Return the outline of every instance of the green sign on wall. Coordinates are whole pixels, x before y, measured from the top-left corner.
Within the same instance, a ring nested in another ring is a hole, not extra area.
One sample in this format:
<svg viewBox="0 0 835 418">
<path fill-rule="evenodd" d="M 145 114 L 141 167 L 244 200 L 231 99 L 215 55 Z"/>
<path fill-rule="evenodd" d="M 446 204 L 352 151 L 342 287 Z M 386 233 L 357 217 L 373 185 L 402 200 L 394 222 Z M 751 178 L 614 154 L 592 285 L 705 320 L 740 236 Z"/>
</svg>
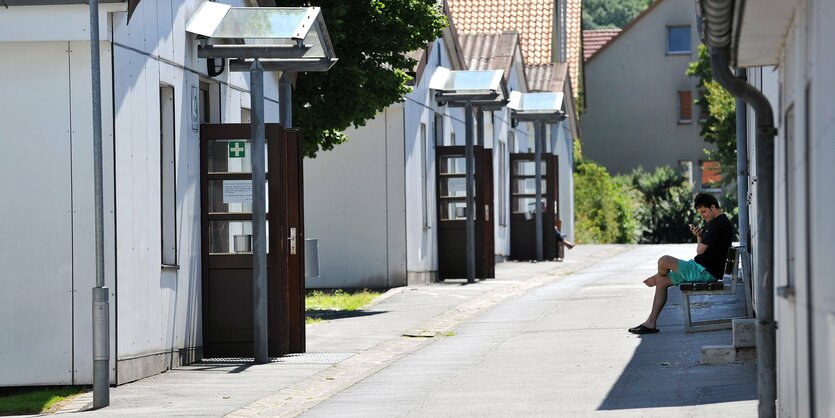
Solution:
<svg viewBox="0 0 835 418">
<path fill-rule="evenodd" d="M 229 141 L 228 144 L 229 158 L 245 158 L 245 149 L 246 141 Z"/>
</svg>

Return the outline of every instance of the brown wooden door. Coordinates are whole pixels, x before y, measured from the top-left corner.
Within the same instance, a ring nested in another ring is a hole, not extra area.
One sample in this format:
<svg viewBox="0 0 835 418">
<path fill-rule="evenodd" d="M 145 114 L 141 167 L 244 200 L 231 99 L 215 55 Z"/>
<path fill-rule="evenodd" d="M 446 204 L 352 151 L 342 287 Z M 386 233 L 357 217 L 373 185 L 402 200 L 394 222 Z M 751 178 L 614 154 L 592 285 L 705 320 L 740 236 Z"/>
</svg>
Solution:
<svg viewBox="0 0 835 418">
<path fill-rule="evenodd" d="M 536 260 L 536 236 L 535 219 L 533 213 L 535 206 L 535 157 L 533 153 L 511 153 L 510 158 L 510 191 L 511 195 L 510 244 L 510 258 L 516 260 Z M 552 260 L 556 258 L 556 237 L 554 227 L 554 221 L 555 181 L 554 160 L 544 153 L 542 160 L 542 198 L 546 208 L 543 212 L 543 259 Z"/>
<path fill-rule="evenodd" d="M 275 174 L 271 178 L 271 184 L 275 183 L 279 191 L 277 198 L 284 197 L 279 219 L 274 219 L 280 232 L 274 237 L 277 247 L 281 248 L 282 257 L 275 259 L 277 267 L 286 269 L 285 274 L 279 278 L 280 291 L 275 293 L 277 299 L 275 303 L 270 303 L 279 311 L 278 316 L 287 319 L 281 322 L 279 343 L 284 353 L 305 353 L 304 259 L 303 178 L 303 141 L 300 129 L 284 129 L 277 124 L 267 126 L 267 135 L 275 140 L 269 144 L 277 150 L 268 161 L 269 171 Z"/>
<path fill-rule="evenodd" d="M 465 146 L 438 146 L 436 150 L 437 169 L 438 235 L 438 255 L 439 259 L 438 274 L 440 280 L 467 277 L 466 262 L 466 195 Z M 483 205 L 479 204 L 483 182 L 481 178 L 483 149 L 477 145 L 474 149 L 475 166 L 475 232 L 476 278 L 484 278 L 484 216 Z"/>
<path fill-rule="evenodd" d="M 483 228 L 483 246 L 480 259 L 483 265 L 484 278 L 495 278 L 495 240 L 494 229 L 495 207 L 494 203 L 493 182 L 494 177 L 493 168 L 493 150 L 485 148 L 482 152 L 481 159 L 481 187 L 479 191 L 480 199 L 478 199 L 479 207 L 483 208 L 481 213 L 485 216 L 482 218 Z"/>
<path fill-rule="evenodd" d="M 251 171 L 249 162 L 251 149 L 250 124 L 203 124 L 201 128 L 202 254 L 203 265 L 202 274 L 204 356 L 209 357 L 252 357 L 254 348 L 252 286 L 252 253 L 246 247 L 251 241 L 251 205 L 246 203 L 247 188 L 251 196 Z M 304 349 L 303 265 L 298 260 L 302 253 L 290 254 L 289 228 L 293 224 L 302 237 L 301 210 L 302 206 L 300 134 L 293 130 L 285 130 L 276 124 L 266 124 L 267 159 L 267 219 L 268 311 L 269 355 L 275 357 Z M 303 314 L 298 316 L 299 303 Z"/>
</svg>

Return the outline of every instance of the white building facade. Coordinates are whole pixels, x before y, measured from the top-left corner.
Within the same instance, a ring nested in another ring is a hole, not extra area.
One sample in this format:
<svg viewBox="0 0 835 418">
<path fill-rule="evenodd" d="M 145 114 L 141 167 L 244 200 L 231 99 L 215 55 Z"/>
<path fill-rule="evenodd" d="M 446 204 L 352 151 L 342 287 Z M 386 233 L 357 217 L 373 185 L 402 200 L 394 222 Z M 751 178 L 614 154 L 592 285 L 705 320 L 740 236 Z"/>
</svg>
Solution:
<svg viewBox="0 0 835 418">
<path fill-rule="evenodd" d="M 104 177 L 105 281 L 110 293 L 111 382 L 125 383 L 199 359 L 202 347 L 200 181 L 199 125 L 203 122 L 240 122 L 249 116 L 248 76 L 227 71 L 216 77 L 207 75 L 206 60 L 197 59 L 197 40 L 185 31 L 186 22 L 203 1 L 143 0 L 128 23 L 125 3 L 103 3 L 100 7 Z M 0 171 L 9 178 L 19 179 L 4 189 L 5 199 L 20 199 L 23 205 L 5 204 L 0 209 L 0 230 L 16 239 L 0 243 L 1 286 L 5 289 L 0 298 L 0 316 L 16 319 L 0 325 L 0 386 L 92 383 L 91 289 L 95 286 L 95 255 L 89 10 L 84 1 L 73 4 L 38 6 L 14 6 L 0 10 L 0 95 L 14 105 L 15 112 L 0 112 L 0 142 L 6 150 L 0 157 Z M 265 74 L 266 122 L 278 122 L 277 80 L 272 74 Z M 246 1 L 231 1 L 232 6 L 250 6 Z"/>
<path fill-rule="evenodd" d="M 835 222 L 831 215 L 835 202 L 835 185 L 831 169 L 835 163 L 835 101 L 831 93 L 835 88 L 835 48 L 831 42 L 835 37 L 835 3 L 825 0 L 804 0 L 766 3 L 737 0 L 732 7 L 742 11 L 733 18 L 734 49 L 731 56 L 735 65 L 748 68 L 748 81 L 766 96 L 773 111 L 777 134 L 774 140 L 774 195 L 773 218 L 764 220 L 762 227 L 773 227 L 774 287 L 765 289 L 756 285 L 757 299 L 774 292 L 776 331 L 776 405 L 778 417 L 832 416 L 835 409 L 835 300 L 835 282 L 831 278 L 831 261 L 835 244 Z M 748 108 L 748 127 L 750 191 L 755 198 L 761 192 L 756 180 L 762 173 L 756 163 L 756 114 Z M 764 232 L 758 226 L 756 204 L 750 215 L 752 243 Z M 754 258 L 761 257 L 757 247 L 753 244 Z M 755 267 L 755 285 L 761 280 Z"/>
</svg>

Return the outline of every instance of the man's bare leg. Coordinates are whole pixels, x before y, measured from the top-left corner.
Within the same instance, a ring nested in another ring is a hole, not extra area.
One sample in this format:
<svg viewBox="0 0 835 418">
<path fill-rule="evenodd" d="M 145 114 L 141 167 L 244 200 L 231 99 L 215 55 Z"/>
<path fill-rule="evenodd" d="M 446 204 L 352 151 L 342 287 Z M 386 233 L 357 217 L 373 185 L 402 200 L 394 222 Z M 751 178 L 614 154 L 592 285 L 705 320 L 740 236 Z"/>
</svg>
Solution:
<svg viewBox="0 0 835 418">
<path fill-rule="evenodd" d="M 648 318 L 644 323 L 644 326 L 651 328 L 657 328 L 656 324 L 658 317 L 666 303 L 667 299 L 668 288 L 672 286 L 672 280 L 667 276 L 660 276 L 656 279 L 655 294 L 652 307 L 651 312 Z"/>
<path fill-rule="evenodd" d="M 665 255 L 660 257 L 657 264 L 657 273 L 643 281 L 648 287 L 652 287 L 656 286 L 656 282 L 658 278 L 662 276 L 667 277 L 670 271 L 678 271 L 678 259 L 671 256 Z"/>
<path fill-rule="evenodd" d="M 657 319 L 666 303 L 667 299 L 667 289 L 673 285 L 671 280 L 668 275 L 670 271 L 678 271 L 678 259 L 672 256 L 664 255 L 658 261 L 658 273 L 643 281 L 647 286 L 656 288 L 656 290 L 650 315 L 643 325 L 649 328 L 656 328 Z"/>
</svg>

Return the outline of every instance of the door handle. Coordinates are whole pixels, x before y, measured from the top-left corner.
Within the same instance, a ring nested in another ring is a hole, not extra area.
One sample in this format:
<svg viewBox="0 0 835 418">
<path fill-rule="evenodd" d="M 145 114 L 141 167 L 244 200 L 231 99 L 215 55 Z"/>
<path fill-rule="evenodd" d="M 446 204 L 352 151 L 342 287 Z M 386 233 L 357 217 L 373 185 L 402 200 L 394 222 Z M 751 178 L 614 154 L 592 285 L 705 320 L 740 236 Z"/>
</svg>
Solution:
<svg viewBox="0 0 835 418">
<path fill-rule="evenodd" d="M 290 253 L 291 255 L 295 255 L 297 251 L 297 247 L 296 228 L 291 226 L 290 231 L 290 237 L 289 235 L 288 239 L 290 242 Z"/>
<path fill-rule="evenodd" d="M 485 204 L 485 221 L 490 221 L 490 217 L 489 204 Z"/>
</svg>

